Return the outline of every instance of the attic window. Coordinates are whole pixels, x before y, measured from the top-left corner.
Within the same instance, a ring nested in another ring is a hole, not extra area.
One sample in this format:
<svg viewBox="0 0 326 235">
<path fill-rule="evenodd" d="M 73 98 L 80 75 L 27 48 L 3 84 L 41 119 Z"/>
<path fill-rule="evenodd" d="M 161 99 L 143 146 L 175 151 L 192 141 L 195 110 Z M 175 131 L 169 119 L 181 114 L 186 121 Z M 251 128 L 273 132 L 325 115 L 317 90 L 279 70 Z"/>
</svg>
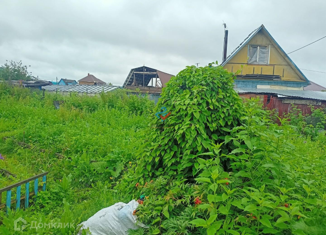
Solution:
<svg viewBox="0 0 326 235">
<path fill-rule="evenodd" d="M 248 63 L 251 64 L 269 64 L 269 47 L 265 46 L 249 45 L 249 49 L 248 58 L 249 56 Z"/>
</svg>

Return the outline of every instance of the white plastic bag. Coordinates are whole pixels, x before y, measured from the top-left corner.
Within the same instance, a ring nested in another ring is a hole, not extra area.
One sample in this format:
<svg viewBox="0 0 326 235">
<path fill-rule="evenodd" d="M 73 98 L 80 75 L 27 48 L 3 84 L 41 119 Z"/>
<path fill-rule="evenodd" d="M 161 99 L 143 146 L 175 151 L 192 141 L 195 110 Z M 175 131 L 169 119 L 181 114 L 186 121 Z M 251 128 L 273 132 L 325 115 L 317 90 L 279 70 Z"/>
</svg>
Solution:
<svg viewBox="0 0 326 235">
<path fill-rule="evenodd" d="M 128 235 L 127 231 L 130 229 L 137 229 L 140 227 L 147 227 L 141 223 L 137 223 L 136 216 L 133 215 L 133 211 L 136 210 L 139 204 L 137 201 L 133 200 L 127 204 L 120 202 L 113 205 L 107 208 L 103 209 L 98 212 L 93 216 L 86 221 L 81 223 L 82 227 L 79 235 L 83 229 L 89 228 L 92 235 Z"/>
</svg>

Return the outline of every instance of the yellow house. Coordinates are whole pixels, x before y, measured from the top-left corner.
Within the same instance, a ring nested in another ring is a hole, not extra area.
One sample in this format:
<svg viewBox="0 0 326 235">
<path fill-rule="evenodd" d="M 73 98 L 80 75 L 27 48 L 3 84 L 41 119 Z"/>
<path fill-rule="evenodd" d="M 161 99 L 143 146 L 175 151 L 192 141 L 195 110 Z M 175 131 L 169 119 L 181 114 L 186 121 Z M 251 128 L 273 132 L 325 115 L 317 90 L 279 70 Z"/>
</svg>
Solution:
<svg viewBox="0 0 326 235">
<path fill-rule="evenodd" d="M 272 89 L 303 90 L 304 87 L 310 84 L 308 79 L 305 76 L 275 40 L 263 25 L 255 30 L 230 54 L 221 65 L 229 71 L 234 73 L 240 70 L 240 72 L 235 80 L 235 87 L 239 88 Z"/>
</svg>

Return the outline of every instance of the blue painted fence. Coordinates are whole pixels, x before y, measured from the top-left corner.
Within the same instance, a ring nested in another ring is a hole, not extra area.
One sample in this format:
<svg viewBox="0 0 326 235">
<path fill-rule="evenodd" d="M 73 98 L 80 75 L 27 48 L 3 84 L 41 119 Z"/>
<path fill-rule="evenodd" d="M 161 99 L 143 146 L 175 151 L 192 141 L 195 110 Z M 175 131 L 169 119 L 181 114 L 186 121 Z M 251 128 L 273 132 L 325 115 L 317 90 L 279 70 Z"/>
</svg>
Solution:
<svg viewBox="0 0 326 235">
<path fill-rule="evenodd" d="M 48 171 L 44 173 L 40 174 L 12 185 L 8 186 L 4 188 L 0 189 L 0 209 L 5 208 L 7 209 L 7 214 L 11 208 L 11 204 L 14 204 L 16 201 L 16 210 L 19 210 L 21 206 L 21 200 L 25 199 L 25 203 L 24 204 L 25 208 L 29 208 L 29 202 L 30 196 L 34 196 L 35 201 L 39 190 L 41 190 L 45 191 L 46 189 L 46 183 Z M 11 201 L 12 197 L 12 190 L 15 189 L 16 187 L 16 200 Z M 30 192 L 30 182 L 34 180 L 34 192 Z M 22 185 L 25 185 L 25 197 L 22 198 L 21 195 Z M 6 197 L 5 202 L 6 203 L 2 204 L 2 195 L 5 191 L 6 193 Z M 43 185 L 41 189 L 39 187 L 39 178 L 42 178 L 42 181 Z"/>
</svg>

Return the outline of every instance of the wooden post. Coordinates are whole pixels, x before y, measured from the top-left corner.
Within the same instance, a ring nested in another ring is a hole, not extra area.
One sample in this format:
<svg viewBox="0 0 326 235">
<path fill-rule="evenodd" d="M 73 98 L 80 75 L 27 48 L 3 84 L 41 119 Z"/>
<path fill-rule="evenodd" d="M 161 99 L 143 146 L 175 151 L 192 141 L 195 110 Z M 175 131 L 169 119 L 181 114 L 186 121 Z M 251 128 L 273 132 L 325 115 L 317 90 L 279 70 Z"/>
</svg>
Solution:
<svg viewBox="0 0 326 235">
<path fill-rule="evenodd" d="M 18 186 L 17 188 L 16 203 L 16 210 L 19 210 L 20 208 L 21 193 L 21 186 Z"/>
<path fill-rule="evenodd" d="M 155 86 L 156 88 L 157 86 L 157 80 L 158 74 L 156 72 L 156 76 L 155 79 L 156 77 L 155 81 L 156 79 Z"/>
<path fill-rule="evenodd" d="M 38 191 L 38 179 L 39 178 L 35 179 L 34 184 L 34 191 L 35 197 L 34 201 L 36 201 L 36 199 Z"/>
<path fill-rule="evenodd" d="M 143 68 L 143 88 L 144 86 L 144 66 Z"/>
<path fill-rule="evenodd" d="M 136 85 L 135 73 L 133 74 L 134 76 L 134 83 L 133 81 L 135 87 Z"/>
<path fill-rule="evenodd" d="M 25 197 L 25 208 L 28 208 L 29 204 L 29 182 L 27 182 L 25 186 L 26 187 L 26 191 L 25 189 L 26 192 Z"/>
<path fill-rule="evenodd" d="M 6 203 L 7 213 L 8 215 L 11 205 L 11 190 L 8 190 L 7 192 L 6 199 Z"/>
<path fill-rule="evenodd" d="M 42 182 L 43 180 L 43 186 L 42 190 L 45 191 L 46 189 L 46 175 L 44 175 L 43 178 Z"/>
<path fill-rule="evenodd" d="M 275 66 L 275 65 L 273 65 L 273 74 L 274 76 Z"/>
</svg>

